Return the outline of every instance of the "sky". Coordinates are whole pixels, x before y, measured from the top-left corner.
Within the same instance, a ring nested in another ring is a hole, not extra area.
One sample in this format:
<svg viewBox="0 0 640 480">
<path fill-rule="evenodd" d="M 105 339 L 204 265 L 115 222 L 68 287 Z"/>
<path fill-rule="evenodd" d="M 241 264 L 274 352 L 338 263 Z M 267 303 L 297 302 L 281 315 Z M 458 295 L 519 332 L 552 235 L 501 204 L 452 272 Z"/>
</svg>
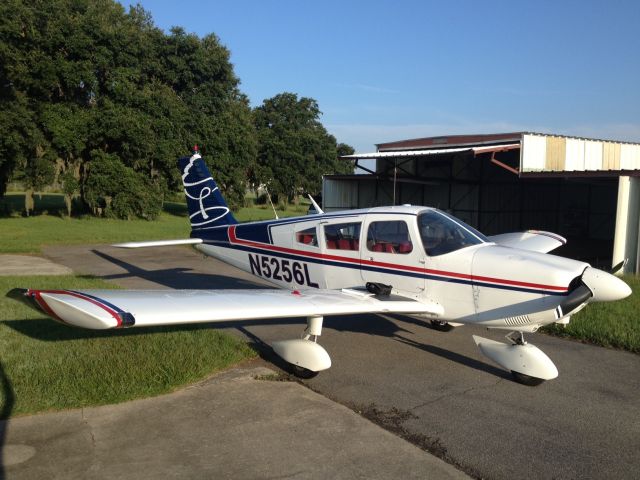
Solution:
<svg viewBox="0 0 640 480">
<path fill-rule="evenodd" d="M 316 99 L 323 114 L 320 121 L 340 141 L 351 145 L 360 153 L 375 151 L 375 144 L 411 138 L 447 135 L 528 131 L 640 142 L 640 0 L 527 1 L 331 0 L 208 0 L 146 0 L 126 2 L 122 4 L 140 3 L 152 16 L 156 25 L 165 30 L 177 25 L 200 36 L 214 32 L 229 50 L 241 91 L 248 96 L 253 107 L 284 91 Z"/>
</svg>

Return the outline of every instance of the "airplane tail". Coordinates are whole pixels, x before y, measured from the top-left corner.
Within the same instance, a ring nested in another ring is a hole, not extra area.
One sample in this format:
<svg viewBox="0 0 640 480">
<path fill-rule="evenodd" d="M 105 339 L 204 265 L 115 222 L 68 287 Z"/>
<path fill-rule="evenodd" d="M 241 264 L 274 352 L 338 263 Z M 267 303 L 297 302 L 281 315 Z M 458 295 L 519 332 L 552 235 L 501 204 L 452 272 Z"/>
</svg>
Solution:
<svg viewBox="0 0 640 480">
<path fill-rule="evenodd" d="M 184 187 L 192 231 L 219 226 L 237 224 L 236 220 L 227 205 L 202 158 L 196 150 L 191 157 L 182 157 L 178 161 Z"/>
</svg>

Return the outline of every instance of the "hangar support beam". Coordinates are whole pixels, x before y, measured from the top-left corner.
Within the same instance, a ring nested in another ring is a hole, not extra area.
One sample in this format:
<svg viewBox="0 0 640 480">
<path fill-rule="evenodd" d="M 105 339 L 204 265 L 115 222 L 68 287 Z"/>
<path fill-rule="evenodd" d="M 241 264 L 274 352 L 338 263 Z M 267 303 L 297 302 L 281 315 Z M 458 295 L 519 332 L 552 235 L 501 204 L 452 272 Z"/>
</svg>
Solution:
<svg viewBox="0 0 640 480">
<path fill-rule="evenodd" d="M 639 232 L 640 224 L 639 220 L 640 210 L 640 178 L 636 177 L 620 176 L 619 181 L 614 243 L 612 266 L 628 258 L 630 260 L 624 268 L 624 273 L 638 273 L 640 267 L 639 262 L 640 258 L 638 254 L 639 244 Z"/>
</svg>

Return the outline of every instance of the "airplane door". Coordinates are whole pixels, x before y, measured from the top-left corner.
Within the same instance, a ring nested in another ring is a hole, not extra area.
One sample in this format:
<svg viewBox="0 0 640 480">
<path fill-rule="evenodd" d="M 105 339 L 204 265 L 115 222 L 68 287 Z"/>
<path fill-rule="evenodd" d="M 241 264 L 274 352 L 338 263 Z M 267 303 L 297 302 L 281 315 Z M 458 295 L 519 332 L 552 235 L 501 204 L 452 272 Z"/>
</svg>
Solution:
<svg viewBox="0 0 640 480">
<path fill-rule="evenodd" d="M 323 256 L 323 277 L 326 283 L 326 288 L 334 289 L 360 287 L 362 283 L 359 270 L 360 266 L 360 259 L 359 255 L 361 239 L 362 219 L 354 216 L 354 218 L 339 218 L 320 222 L 320 239 Z"/>
<path fill-rule="evenodd" d="M 421 294 L 425 289 L 425 278 L 424 274 L 425 260 L 425 254 L 420 242 L 414 215 L 377 215 L 373 214 L 367 216 L 365 221 L 360 249 L 361 267 L 361 275 L 363 282 L 374 282 L 392 286 L 396 290 L 413 295 Z"/>
<path fill-rule="evenodd" d="M 453 321 L 457 319 L 466 320 L 475 316 L 475 295 L 472 283 L 472 273 L 471 268 L 474 255 L 482 241 L 478 234 L 468 226 L 457 219 L 446 215 L 442 212 L 431 210 L 418 215 L 417 226 L 426 256 L 425 261 L 426 287 L 427 297 L 443 305 L 447 319 Z"/>
</svg>

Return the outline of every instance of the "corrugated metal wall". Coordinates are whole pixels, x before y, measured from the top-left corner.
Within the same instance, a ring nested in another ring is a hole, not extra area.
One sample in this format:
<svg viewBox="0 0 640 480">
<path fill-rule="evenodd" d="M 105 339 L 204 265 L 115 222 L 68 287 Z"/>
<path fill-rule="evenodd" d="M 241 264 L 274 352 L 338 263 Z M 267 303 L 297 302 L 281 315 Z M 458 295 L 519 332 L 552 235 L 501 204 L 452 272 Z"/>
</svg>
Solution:
<svg viewBox="0 0 640 480">
<path fill-rule="evenodd" d="M 640 145 L 616 142 L 592 140 L 548 135 L 530 134 L 524 134 L 522 139 L 521 162 L 521 172 L 554 172 L 565 171 L 569 172 L 588 171 L 640 170 Z"/>
</svg>

